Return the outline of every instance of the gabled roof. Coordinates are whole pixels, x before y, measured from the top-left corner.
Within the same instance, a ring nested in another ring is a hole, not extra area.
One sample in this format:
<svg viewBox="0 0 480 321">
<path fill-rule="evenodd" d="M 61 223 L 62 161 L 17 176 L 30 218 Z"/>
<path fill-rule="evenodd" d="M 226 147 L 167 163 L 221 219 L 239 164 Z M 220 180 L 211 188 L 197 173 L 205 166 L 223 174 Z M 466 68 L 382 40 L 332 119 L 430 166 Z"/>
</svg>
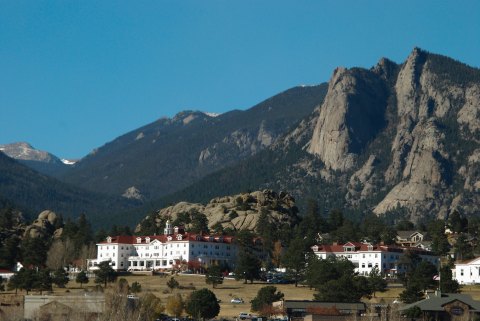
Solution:
<svg viewBox="0 0 480 321">
<path fill-rule="evenodd" d="M 353 242 L 348 242 L 343 244 L 321 245 L 316 245 L 311 247 L 312 249 L 316 246 L 318 248 L 317 252 L 335 253 L 344 252 L 344 246 L 355 246 L 355 252 L 373 252 L 377 251 L 382 252 L 393 252 L 402 253 L 406 251 L 411 251 L 416 253 L 420 255 L 433 255 L 433 253 L 424 249 L 415 247 L 406 247 L 395 245 L 382 245 L 365 243 Z M 369 250 L 369 246 L 373 246 L 371 250 Z"/>
<path fill-rule="evenodd" d="M 397 232 L 397 236 L 398 238 L 407 239 L 411 238 L 414 234 L 417 234 L 424 235 L 424 234 L 418 231 L 414 230 L 410 230 L 408 231 L 399 231 Z"/>
<path fill-rule="evenodd" d="M 177 233 L 175 234 L 167 235 L 139 236 L 108 236 L 112 239 L 110 243 L 106 240 L 99 243 L 98 244 L 106 245 L 111 244 L 152 244 L 156 240 L 163 243 L 174 241 L 178 241 L 177 236 L 181 235 L 181 241 L 195 241 L 219 243 L 232 243 L 235 237 L 229 236 L 225 236 L 209 235 L 189 233 Z M 138 238 L 140 238 L 140 242 L 136 242 Z M 149 237 L 150 242 L 145 241 Z M 167 239 L 171 236 L 171 240 Z"/>
<path fill-rule="evenodd" d="M 455 262 L 456 266 L 457 264 L 466 265 L 470 265 L 479 264 L 480 266 L 480 257 L 479 257 L 469 260 Z"/>
<path fill-rule="evenodd" d="M 445 305 L 454 301 L 459 301 L 464 303 L 468 305 L 471 309 L 476 310 L 480 310 L 480 301 L 473 300 L 471 296 L 465 294 L 449 293 L 439 295 L 434 295 L 420 301 L 410 304 L 406 305 L 398 310 L 404 311 L 416 306 L 420 308 L 423 311 L 445 311 Z"/>
</svg>

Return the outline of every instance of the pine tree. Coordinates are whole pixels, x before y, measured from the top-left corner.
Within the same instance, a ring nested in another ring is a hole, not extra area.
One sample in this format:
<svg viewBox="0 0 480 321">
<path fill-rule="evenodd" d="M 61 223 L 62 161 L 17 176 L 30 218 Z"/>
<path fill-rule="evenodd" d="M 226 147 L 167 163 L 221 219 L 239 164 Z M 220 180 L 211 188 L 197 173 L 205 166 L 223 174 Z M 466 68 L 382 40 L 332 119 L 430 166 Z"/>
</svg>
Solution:
<svg viewBox="0 0 480 321">
<path fill-rule="evenodd" d="M 83 270 L 79 272 L 76 277 L 76 283 L 79 283 L 81 286 L 82 289 L 83 285 L 89 282 L 89 279 L 86 273 Z"/>
<path fill-rule="evenodd" d="M 216 265 L 212 265 L 207 269 L 205 277 L 205 280 L 207 284 L 212 284 L 213 289 L 214 288 L 218 285 L 223 283 L 223 278 L 224 280 L 220 266 Z"/>
<path fill-rule="evenodd" d="M 63 269 L 62 268 L 55 270 L 52 282 L 60 288 L 64 288 L 65 286 L 69 281 L 68 273 Z"/>
</svg>

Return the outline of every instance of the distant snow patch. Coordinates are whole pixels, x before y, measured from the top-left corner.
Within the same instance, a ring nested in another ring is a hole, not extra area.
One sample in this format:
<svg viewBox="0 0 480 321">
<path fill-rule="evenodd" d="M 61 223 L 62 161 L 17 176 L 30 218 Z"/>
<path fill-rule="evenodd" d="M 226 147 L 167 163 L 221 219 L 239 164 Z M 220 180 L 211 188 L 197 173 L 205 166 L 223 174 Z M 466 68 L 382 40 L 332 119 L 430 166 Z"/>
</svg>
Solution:
<svg viewBox="0 0 480 321">
<path fill-rule="evenodd" d="M 140 132 L 135 139 L 135 140 L 139 140 L 143 138 L 144 138 L 144 133 L 142 132 Z"/>
<path fill-rule="evenodd" d="M 67 165 L 73 165 L 78 161 L 73 160 L 61 159 L 62 163 L 66 164 Z"/>
<path fill-rule="evenodd" d="M 203 112 L 204 114 L 210 117 L 217 117 L 221 115 L 221 113 L 217 113 Z"/>
</svg>

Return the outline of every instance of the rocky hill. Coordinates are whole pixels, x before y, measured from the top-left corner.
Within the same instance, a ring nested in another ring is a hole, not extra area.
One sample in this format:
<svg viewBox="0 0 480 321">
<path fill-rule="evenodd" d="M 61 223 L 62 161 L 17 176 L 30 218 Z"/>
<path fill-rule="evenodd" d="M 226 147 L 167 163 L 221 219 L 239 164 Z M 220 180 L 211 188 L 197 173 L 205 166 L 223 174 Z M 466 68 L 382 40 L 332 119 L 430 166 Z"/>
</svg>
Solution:
<svg viewBox="0 0 480 321">
<path fill-rule="evenodd" d="M 306 198 L 317 199 L 325 212 L 337 206 L 353 216 L 361 216 L 371 212 L 389 217 L 408 216 L 413 220 L 421 220 L 424 216 L 446 217 L 454 208 L 468 215 L 476 214 L 480 197 L 480 70 L 449 58 L 415 48 L 404 63 L 397 64 L 383 57 L 376 66 L 369 69 L 355 68 L 338 68 L 333 72 L 323 104 L 300 122 L 298 126 L 276 141 L 269 149 L 238 164 L 209 176 L 168 198 L 158 200 L 157 204 L 183 199 L 198 201 L 220 195 L 224 192 L 235 193 L 242 190 L 264 188 L 289 191 L 297 198 L 301 209 Z"/>
<path fill-rule="evenodd" d="M 278 226 L 285 224 L 292 225 L 298 222 L 299 219 L 297 215 L 298 210 L 295 205 L 295 199 L 290 195 L 284 192 L 277 193 L 270 190 L 264 190 L 230 196 L 217 197 L 211 200 L 206 204 L 182 202 L 173 205 L 160 210 L 153 216 L 145 218 L 137 227 L 136 233 L 145 233 L 144 227 L 147 226 L 146 221 L 154 222 L 157 231 L 161 231 L 163 228 L 167 219 L 176 222 L 187 214 L 190 215 L 185 225 L 187 232 L 191 225 L 191 217 L 200 214 L 204 214 L 208 220 L 208 226 L 212 228 L 220 224 L 223 229 L 240 230 L 249 230 L 254 231 L 258 228 L 258 223 L 261 213 L 266 214 L 268 221 Z"/>
</svg>

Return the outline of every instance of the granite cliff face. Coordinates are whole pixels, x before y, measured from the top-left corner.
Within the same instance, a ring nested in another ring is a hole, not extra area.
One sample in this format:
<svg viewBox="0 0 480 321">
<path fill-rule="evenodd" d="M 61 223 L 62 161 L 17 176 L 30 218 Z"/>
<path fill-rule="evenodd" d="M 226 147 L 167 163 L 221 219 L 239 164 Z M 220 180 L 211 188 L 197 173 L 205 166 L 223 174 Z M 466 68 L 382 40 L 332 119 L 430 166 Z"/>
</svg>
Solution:
<svg viewBox="0 0 480 321">
<path fill-rule="evenodd" d="M 319 115 L 307 151 L 319 158 L 327 170 L 345 178 L 348 183 L 345 197 L 347 206 L 354 206 L 370 199 L 381 199 L 372 206 L 375 214 L 384 214 L 404 207 L 415 220 L 426 214 L 444 217 L 454 208 L 463 208 L 467 213 L 471 212 L 472 204 L 478 202 L 478 195 L 470 195 L 479 191 L 478 155 L 480 122 L 480 71 L 448 58 L 426 52 L 415 48 L 404 64 L 397 65 L 385 59 L 381 60 L 378 65 L 369 70 L 338 68 L 333 74 L 325 100 L 320 108 Z"/>
<path fill-rule="evenodd" d="M 386 107 L 386 87 L 379 76 L 374 72 L 366 70 L 356 69 L 348 70 L 344 68 L 337 68 L 330 81 L 327 95 L 320 109 L 320 113 L 307 151 L 318 156 L 328 169 L 344 171 L 352 168 L 355 164 L 357 156 L 369 141 L 371 141 L 384 125 L 383 114 Z"/>
</svg>

